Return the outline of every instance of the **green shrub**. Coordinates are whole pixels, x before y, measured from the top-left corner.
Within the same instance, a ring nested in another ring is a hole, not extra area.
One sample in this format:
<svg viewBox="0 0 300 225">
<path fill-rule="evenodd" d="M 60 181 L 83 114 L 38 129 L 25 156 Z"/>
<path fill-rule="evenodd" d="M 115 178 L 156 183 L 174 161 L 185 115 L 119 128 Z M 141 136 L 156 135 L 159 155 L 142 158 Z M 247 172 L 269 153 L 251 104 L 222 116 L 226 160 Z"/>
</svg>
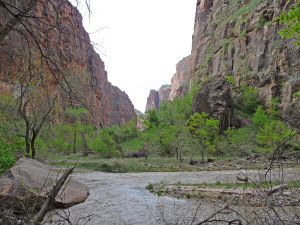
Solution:
<svg viewBox="0 0 300 225">
<path fill-rule="evenodd" d="M 240 86 L 239 93 L 240 93 L 238 97 L 239 98 L 239 102 L 241 105 L 242 110 L 243 110 L 249 113 L 254 113 L 257 107 L 259 106 L 260 102 L 260 96 L 257 88 L 253 87 L 249 85 L 249 86 L 244 83 L 241 87 Z"/>
<path fill-rule="evenodd" d="M 294 133 L 289 126 L 280 121 L 276 120 L 272 120 L 265 124 L 263 128 L 261 128 L 256 137 L 257 137 L 257 142 L 265 147 L 267 152 L 270 149 L 274 150 L 284 139 L 288 137 Z"/>
<path fill-rule="evenodd" d="M 145 187 L 147 190 L 152 190 L 154 188 L 153 184 L 150 184 Z"/>
<path fill-rule="evenodd" d="M 253 116 L 253 121 L 254 125 L 258 128 L 263 128 L 266 123 L 270 121 L 269 120 L 268 116 L 264 110 L 263 109 L 261 105 L 257 107 L 256 111 Z"/>
<path fill-rule="evenodd" d="M 15 162 L 15 157 L 13 153 L 13 151 L 10 144 L 5 141 L 6 140 L 0 139 L 0 174 L 4 172 L 12 166 Z"/>
</svg>

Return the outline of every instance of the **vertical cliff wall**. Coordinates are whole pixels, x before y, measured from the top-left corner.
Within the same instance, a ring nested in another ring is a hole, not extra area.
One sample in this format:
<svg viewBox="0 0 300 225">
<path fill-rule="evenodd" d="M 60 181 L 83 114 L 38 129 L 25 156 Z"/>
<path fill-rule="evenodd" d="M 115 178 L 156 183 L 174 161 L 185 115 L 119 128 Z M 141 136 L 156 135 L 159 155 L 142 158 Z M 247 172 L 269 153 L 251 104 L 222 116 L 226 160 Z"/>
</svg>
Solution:
<svg viewBox="0 0 300 225">
<path fill-rule="evenodd" d="M 158 108 L 163 101 L 168 100 L 172 100 L 177 97 L 181 97 L 185 95 L 185 94 L 188 90 L 189 86 L 189 62 L 190 56 L 187 56 L 177 63 L 176 68 L 176 72 L 173 76 L 171 80 L 171 85 L 163 85 L 158 91 L 152 90 L 151 90 L 147 99 L 146 110 L 146 111 L 150 109 L 157 108 Z M 156 102 L 157 104 L 154 103 Z"/>
<path fill-rule="evenodd" d="M 40 60 L 40 66 L 43 66 L 45 75 L 56 78 L 51 84 L 55 90 L 64 85 L 68 92 L 62 91 L 59 97 L 60 104 L 65 108 L 71 106 L 68 97 L 72 96 L 77 100 L 79 99 L 90 111 L 89 121 L 97 126 L 119 124 L 130 120 L 135 114 L 134 107 L 126 93 L 114 86 L 108 81 L 104 63 L 94 49 L 90 41 L 88 33 L 85 30 L 82 23 L 82 16 L 72 4 L 66 0 L 51 0 L 53 1 L 39 0 L 29 12 L 30 15 L 35 16 L 40 19 L 28 18 L 24 19 L 22 24 L 19 22 L 0 44 L 0 62 L 2 85 L 5 85 L 5 73 L 8 71 L 22 72 L 18 67 L 21 56 L 21 52 L 36 54 L 36 60 Z M 0 7 L 0 28 L 8 22 L 13 17 L 4 9 Z M 10 0 L 11 5 L 18 4 L 19 8 L 25 7 L 25 2 L 18 2 Z"/>
<path fill-rule="evenodd" d="M 212 79 L 216 76 L 231 76 L 235 78 L 237 87 L 243 82 L 259 88 L 262 100 L 267 104 L 274 97 L 280 97 L 282 111 L 284 116 L 293 116 L 300 115 L 300 105 L 299 98 L 294 95 L 300 90 L 300 53 L 299 46 L 294 45 L 295 38 L 283 38 L 278 35 L 278 31 L 281 27 L 277 22 L 273 22 L 274 18 L 280 14 L 283 10 L 288 8 L 293 1 L 281 0 L 276 1 L 258 0 L 236 0 L 232 1 L 216 0 L 197 0 L 196 11 L 192 50 L 190 62 L 191 76 L 191 84 L 197 85 L 200 81 L 208 78 Z"/>
</svg>

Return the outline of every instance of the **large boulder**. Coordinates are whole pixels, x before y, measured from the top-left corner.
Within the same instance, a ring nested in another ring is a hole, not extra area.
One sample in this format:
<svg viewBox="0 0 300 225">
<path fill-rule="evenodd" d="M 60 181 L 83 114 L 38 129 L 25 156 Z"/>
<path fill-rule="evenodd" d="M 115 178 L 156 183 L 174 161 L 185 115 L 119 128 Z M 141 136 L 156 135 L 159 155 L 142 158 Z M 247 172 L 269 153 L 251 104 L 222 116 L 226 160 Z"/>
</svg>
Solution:
<svg viewBox="0 0 300 225">
<path fill-rule="evenodd" d="M 15 166 L 5 172 L 0 178 L 0 205 L 7 209 L 20 210 L 22 211 L 31 207 L 38 209 L 45 200 L 48 194 L 59 179 L 62 174 L 58 174 L 49 166 L 32 159 L 26 158 L 21 158 L 15 165 Z M 82 202 L 89 196 L 89 191 L 87 186 L 77 181 L 71 177 L 71 178 L 67 180 L 55 199 L 54 206 L 57 207 L 68 207 Z"/>
<path fill-rule="evenodd" d="M 196 112 L 200 113 L 204 112 L 208 114 L 212 117 L 220 121 L 220 131 L 221 133 L 228 128 L 231 124 L 234 110 L 234 106 L 233 101 L 231 97 L 230 90 L 230 86 L 227 79 L 223 77 L 219 76 L 220 77 L 213 77 L 209 80 L 203 83 L 197 92 L 194 96 L 192 104 L 192 114 L 196 113 Z"/>
</svg>

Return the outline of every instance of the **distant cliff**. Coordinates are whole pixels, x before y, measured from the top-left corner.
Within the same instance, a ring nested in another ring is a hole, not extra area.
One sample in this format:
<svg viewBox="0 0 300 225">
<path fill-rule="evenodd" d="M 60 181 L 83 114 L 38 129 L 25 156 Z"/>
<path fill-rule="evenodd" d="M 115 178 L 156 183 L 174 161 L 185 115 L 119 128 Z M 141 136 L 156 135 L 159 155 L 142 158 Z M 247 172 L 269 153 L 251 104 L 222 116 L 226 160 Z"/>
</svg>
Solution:
<svg viewBox="0 0 300 225">
<path fill-rule="evenodd" d="M 216 76 L 230 76 L 234 77 L 237 87 L 244 82 L 258 88 L 265 104 L 268 104 L 272 98 L 279 97 L 283 114 L 283 116 L 292 117 L 299 115 L 300 104 L 299 97 L 294 96 L 300 89 L 300 53 L 299 46 L 294 46 L 295 38 L 283 38 L 278 35 L 278 31 L 281 26 L 273 20 L 277 16 L 293 2 L 286 0 L 271 1 L 261 0 L 240 0 L 236 1 L 220 0 L 197 0 L 196 11 L 192 50 L 190 62 L 190 75 L 191 84 L 197 85 L 200 81 L 208 78 L 212 79 Z"/>
<path fill-rule="evenodd" d="M 89 118 L 90 122 L 97 126 L 106 125 L 120 124 L 131 119 L 135 114 L 133 105 L 126 93 L 114 86 L 108 81 L 104 63 L 94 49 L 90 41 L 88 33 L 85 30 L 82 23 L 82 17 L 78 10 L 67 0 L 51 0 L 55 7 L 48 1 L 43 0 L 39 0 L 30 11 L 30 13 L 42 19 L 38 20 L 29 19 L 25 24 L 31 24 L 27 30 L 22 27 L 17 25 L 15 30 L 11 31 L 4 41 L 0 43 L 0 54 L 1 70 L 0 77 L 2 81 L 2 86 L 5 86 L 5 71 L 17 70 L 15 62 L 16 55 L 20 54 L 20 51 L 27 52 L 39 51 L 39 47 L 48 58 L 41 62 L 45 68 L 45 73 L 57 79 L 55 82 L 51 82 L 54 91 L 58 87 L 59 83 L 64 81 L 61 74 L 65 74 L 64 80 L 68 81 L 73 90 L 69 93 L 61 93 L 58 100 L 63 108 L 70 106 L 66 95 L 77 95 L 89 110 L 90 114 Z M 30 32 L 34 33 L 36 40 L 29 35 L 28 44 L 22 33 Z M 10 19 L 8 15 L 7 17 L 0 17 L 0 27 Z M 20 3 L 10 0 L 11 4 L 21 4 L 17 7 L 22 7 L 23 2 Z M 45 66 L 48 62 L 50 60 L 50 66 Z M 0 15 L 5 15 L 4 10 Z"/>
<path fill-rule="evenodd" d="M 154 90 L 151 90 L 147 99 L 146 110 L 146 111 L 154 108 L 158 108 L 160 105 L 162 101 L 168 100 L 172 100 L 176 97 L 181 97 L 185 94 L 189 87 L 189 55 L 176 64 L 176 72 L 173 76 L 171 80 L 171 85 L 163 85 L 158 91 Z"/>
</svg>

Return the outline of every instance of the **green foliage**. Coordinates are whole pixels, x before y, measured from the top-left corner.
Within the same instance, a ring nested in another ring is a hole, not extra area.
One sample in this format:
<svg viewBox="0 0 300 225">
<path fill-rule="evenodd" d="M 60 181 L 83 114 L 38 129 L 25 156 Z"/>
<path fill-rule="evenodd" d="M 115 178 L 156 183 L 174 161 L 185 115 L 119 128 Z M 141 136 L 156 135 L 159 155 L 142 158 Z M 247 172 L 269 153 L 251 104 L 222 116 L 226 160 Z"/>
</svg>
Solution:
<svg viewBox="0 0 300 225">
<path fill-rule="evenodd" d="M 265 124 L 263 128 L 261 128 L 256 137 L 257 137 L 257 142 L 262 145 L 266 148 L 265 151 L 273 150 L 286 138 L 293 134 L 293 132 L 287 125 L 280 121 L 274 120 L 272 120 Z"/>
<path fill-rule="evenodd" d="M 245 37 L 246 35 L 246 30 L 242 30 L 239 35 L 240 40 L 241 39 Z"/>
<path fill-rule="evenodd" d="M 227 155 L 241 156 L 245 156 L 249 155 L 257 150 L 256 139 L 256 131 L 253 126 L 246 126 L 241 128 L 237 129 L 233 127 L 228 129 L 225 133 L 221 138 L 220 144 L 222 147 L 223 153 Z"/>
<path fill-rule="evenodd" d="M 300 45 L 300 1 L 298 0 L 298 2 L 297 2 L 291 6 L 289 10 L 282 13 L 281 13 L 279 17 L 275 18 L 276 21 L 279 20 L 279 23 L 284 25 L 283 26 L 283 27 L 280 31 L 279 29 L 279 34 L 284 37 L 290 37 L 294 35 L 295 35 L 296 39 L 296 44 Z"/>
<path fill-rule="evenodd" d="M 150 184 L 145 187 L 147 190 L 152 190 L 154 188 L 153 184 Z"/>
<path fill-rule="evenodd" d="M 204 152 L 207 148 L 208 149 L 212 150 L 214 153 L 215 149 L 215 141 L 216 141 L 219 134 L 219 121 L 209 117 L 204 111 L 202 114 L 196 113 L 190 117 L 190 118 L 187 122 L 187 129 L 199 142 L 201 146 L 202 159 L 204 162 Z"/>
<path fill-rule="evenodd" d="M 233 87 L 231 88 L 235 87 L 235 81 L 234 77 L 230 76 L 225 76 L 225 77 L 228 81 L 230 85 L 230 87 Z"/>
<path fill-rule="evenodd" d="M 156 127 L 157 128 L 159 126 L 160 122 L 159 116 L 156 109 L 151 109 L 146 112 L 146 118 L 145 122 L 144 122 L 147 127 L 152 128 Z"/>
<path fill-rule="evenodd" d="M 279 97 L 274 97 L 276 98 L 271 99 L 269 103 L 269 109 L 268 107 L 267 112 L 270 117 L 270 119 L 276 120 L 280 120 L 280 115 L 281 113 L 279 107 Z"/>
<path fill-rule="evenodd" d="M 221 26 L 223 26 L 230 21 L 238 18 L 245 14 L 249 13 L 254 10 L 256 6 L 262 2 L 266 1 L 264 0 L 250 0 L 249 3 L 244 5 L 240 7 L 235 11 L 226 19 L 221 23 Z"/>
<path fill-rule="evenodd" d="M 116 150 L 114 138 L 107 132 L 103 129 L 99 129 L 95 137 L 91 140 L 89 144 L 89 148 L 92 149 L 97 152 L 101 155 L 105 155 L 107 154 L 113 156 L 121 155 L 119 154 L 121 153 Z"/>
<path fill-rule="evenodd" d="M 263 109 L 261 105 L 257 107 L 256 111 L 253 116 L 253 122 L 254 124 L 258 129 L 263 128 L 266 123 L 270 121 L 269 120 L 268 116 L 264 110 Z"/>
<path fill-rule="evenodd" d="M 300 91 L 299 91 L 297 93 L 296 91 L 293 95 L 292 94 L 293 98 L 300 98 Z"/>
<path fill-rule="evenodd" d="M 256 26 L 255 24 L 256 28 L 260 28 L 263 27 L 266 21 L 262 12 L 261 12 L 259 16 L 259 18 L 257 23 Z"/>
<path fill-rule="evenodd" d="M 251 113 L 255 112 L 255 111 L 258 106 L 260 102 L 260 96 L 257 88 L 253 87 L 249 85 L 249 86 L 244 83 L 240 88 L 239 90 L 239 94 L 238 99 L 239 97 L 239 103 L 242 107 L 241 106 L 242 110 L 243 110 L 249 113 Z"/>
<path fill-rule="evenodd" d="M 284 139 L 288 137 L 294 133 L 290 127 L 284 123 L 279 120 L 278 113 L 278 109 L 269 109 L 268 111 L 268 115 L 262 108 L 262 106 L 259 106 L 256 111 L 253 117 L 253 120 L 254 124 L 258 130 L 258 132 L 256 136 L 257 140 L 257 143 L 261 145 L 265 148 L 265 151 L 274 150 L 274 148 L 278 146 Z M 272 106 L 273 107 L 277 106 L 278 102 L 278 98 L 274 98 Z"/>
<path fill-rule="evenodd" d="M 0 138 L 0 174 L 4 172 L 12 166 L 15 162 L 15 157 L 13 153 L 12 144 L 10 144 L 6 141 L 5 140 Z"/>
<path fill-rule="evenodd" d="M 205 58 L 205 62 L 207 63 L 212 59 L 215 49 L 214 51 L 214 47 L 209 47 L 207 50 Z"/>
</svg>

